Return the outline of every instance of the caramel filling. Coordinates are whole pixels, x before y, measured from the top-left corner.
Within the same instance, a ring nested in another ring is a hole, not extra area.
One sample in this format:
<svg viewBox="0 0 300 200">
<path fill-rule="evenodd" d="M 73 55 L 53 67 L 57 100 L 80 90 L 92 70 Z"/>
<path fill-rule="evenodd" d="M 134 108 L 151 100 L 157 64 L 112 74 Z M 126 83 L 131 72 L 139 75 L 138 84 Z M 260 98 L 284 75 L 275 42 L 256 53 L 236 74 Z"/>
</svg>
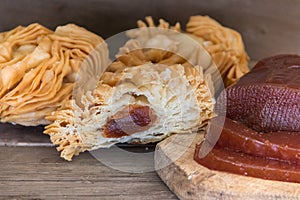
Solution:
<svg viewBox="0 0 300 200">
<path fill-rule="evenodd" d="M 130 105 L 126 107 L 122 110 L 118 112 L 112 117 L 110 118 L 104 126 L 103 132 L 103 136 L 109 138 L 118 138 L 140 132 L 148 130 L 153 124 L 156 118 L 156 116 L 152 109 L 148 106 L 144 106 L 133 104 L 135 105 Z"/>
</svg>

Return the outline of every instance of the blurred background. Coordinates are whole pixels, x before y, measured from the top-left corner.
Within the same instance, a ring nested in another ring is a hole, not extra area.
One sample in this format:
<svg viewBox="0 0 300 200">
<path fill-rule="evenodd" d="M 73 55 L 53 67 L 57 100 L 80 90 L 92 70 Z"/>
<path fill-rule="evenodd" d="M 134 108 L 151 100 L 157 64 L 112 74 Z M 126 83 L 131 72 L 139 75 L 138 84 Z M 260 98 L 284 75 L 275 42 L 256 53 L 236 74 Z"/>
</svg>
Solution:
<svg viewBox="0 0 300 200">
<path fill-rule="evenodd" d="M 51 29 L 55 29 L 56 26 L 68 23 L 75 23 L 88 29 L 100 35 L 105 38 L 126 30 L 136 27 L 136 21 L 150 15 L 156 20 L 163 18 L 173 24 L 180 22 L 183 30 L 185 25 L 191 15 L 208 15 L 214 18 L 224 25 L 235 29 L 242 34 L 248 54 L 254 61 L 271 55 L 283 53 L 295 53 L 300 54 L 300 0 L 246 0 L 242 1 L 236 0 L 211 0 L 207 1 L 183 0 L 98 0 L 5 0 L 1 0 L 0 11 L 0 31 L 5 31 L 13 28 L 19 25 L 27 25 L 34 22 L 37 22 Z"/>
</svg>

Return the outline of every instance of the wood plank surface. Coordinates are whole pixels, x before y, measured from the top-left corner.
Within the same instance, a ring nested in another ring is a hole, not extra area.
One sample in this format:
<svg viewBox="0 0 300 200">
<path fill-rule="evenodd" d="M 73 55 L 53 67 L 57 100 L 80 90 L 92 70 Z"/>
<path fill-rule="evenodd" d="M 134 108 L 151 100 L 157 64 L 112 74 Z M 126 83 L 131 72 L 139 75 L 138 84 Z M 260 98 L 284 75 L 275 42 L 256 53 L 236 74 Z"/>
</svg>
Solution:
<svg viewBox="0 0 300 200">
<path fill-rule="evenodd" d="M 72 162 L 66 161 L 59 157 L 59 154 L 49 140 L 49 136 L 43 134 L 43 127 L 25 127 L 17 125 L 5 124 L 0 124 L 0 199 L 143 199 L 177 199 L 175 195 L 171 192 L 154 172 L 142 173 L 129 173 L 118 171 L 106 166 L 97 160 L 88 152 L 83 153 L 79 156 L 74 158 Z M 145 147 L 154 149 L 154 145 L 131 145 L 121 144 L 117 146 L 124 148 L 125 150 L 137 152 L 142 151 Z M 149 160 L 145 165 L 153 165 L 153 160 Z"/>
<path fill-rule="evenodd" d="M 191 144 L 188 136 L 175 141 L 172 136 L 161 142 L 157 146 L 155 164 L 159 175 L 173 192 L 181 199 L 187 200 L 198 199 L 204 200 L 219 199 L 234 200 L 238 199 L 249 200 L 295 200 L 300 199 L 300 184 L 286 182 L 266 180 L 228 173 L 211 170 L 198 164 L 193 158 L 195 150 L 195 145 L 203 139 L 203 134 L 199 134 L 195 137 L 192 135 L 193 142 Z M 174 160 L 174 152 L 177 152 L 183 146 L 189 147 L 179 159 Z M 166 166 L 165 164 L 173 160 L 172 164 Z"/>
<path fill-rule="evenodd" d="M 64 161 L 59 157 L 59 153 L 54 148 L 46 147 L 9 147 L 1 146 L 0 151 L 0 199 L 94 199 L 176 199 L 176 197 L 164 184 L 154 172 L 144 173 L 127 173 L 111 169 L 95 159 L 88 153 L 84 153 L 77 157 L 71 162 Z"/>
<path fill-rule="evenodd" d="M 106 166 L 97 160 L 88 152 L 83 153 L 79 156 L 74 158 L 71 163 L 60 158 L 59 154 L 49 140 L 49 136 L 43 134 L 43 127 L 25 127 L 17 125 L 5 124 L 0 124 L 0 199 L 84 199 L 177 199 L 175 195 L 167 188 L 154 171 L 146 173 L 129 173 L 118 171 Z M 117 146 L 129 151 L 139 152 L 147 147 L 153 149 L 155 145 L 131 145 L 121 144 Z M 153 165 L 153 160 L 149 160 L 145 165 Z"/>
</svg>

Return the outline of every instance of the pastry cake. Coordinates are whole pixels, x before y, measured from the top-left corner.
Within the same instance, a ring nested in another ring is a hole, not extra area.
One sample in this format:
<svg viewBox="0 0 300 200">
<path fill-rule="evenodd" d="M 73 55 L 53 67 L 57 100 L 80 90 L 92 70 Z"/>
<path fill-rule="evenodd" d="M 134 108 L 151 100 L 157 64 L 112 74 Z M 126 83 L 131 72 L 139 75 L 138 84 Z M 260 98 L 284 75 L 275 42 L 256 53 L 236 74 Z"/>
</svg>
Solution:
<svg viewBox="0 0 300 200">
<path fill-rule="evenodd" d="M 103 42 L 102 38 L 90 32 L 85 29 L 72 24 L 57 27 L 54 32 L 38 24 L 32 24 L 26 27 L 18 27 L 10 31 L 6 32 L 0 34 L 0 114 L 1 122 L 7 122 L 19 124 L 27 126 L 34 126 L 42 124 L 49 124 L 49 121 L 45 119 L 45 115 L 49 114 L 57 109 L 65 99 L 70 99 L 72 92 L 74 83 L 76 80 L 76 74 L 80 67 L 83 61 L 99 44 Z"/>
<path fill-rule="evenodd" d="M 232 84 L 249 71 L 248 64 L 248 57 L 245 51 L 244 46 L 241 35 L 236 31 L 227 27 L 223 26 L 213 19 L 207 16 L 191 16 L 186 26 L 186 31 L 199 39 L 206 50 L 211 54 L 212 58 L 218 67 L 224 81 L 226 87 Z"/>
</svg>

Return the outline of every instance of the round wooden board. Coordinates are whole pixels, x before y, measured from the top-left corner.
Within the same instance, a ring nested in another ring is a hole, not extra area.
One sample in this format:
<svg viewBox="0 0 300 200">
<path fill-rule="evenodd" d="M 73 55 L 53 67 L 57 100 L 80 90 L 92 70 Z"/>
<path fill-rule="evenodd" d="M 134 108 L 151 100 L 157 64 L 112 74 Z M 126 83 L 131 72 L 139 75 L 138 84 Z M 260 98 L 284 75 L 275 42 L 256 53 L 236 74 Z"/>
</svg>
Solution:
<svg viewBox="0 0 300 200">
<path fill-rule="evenodd" d="M 210 170 L 198 164 L 193 158 L 196 143 L 197 143 L 203 139 L 203 132 L 194 137 L 193 135 L 186 135 L 179 140 L 177 139 L 173 140 L 174 135 L 159 143 L 156 148 L 155 159 L 155 165 L 157 173 L 169 188 L 181 199 L 201 199 L 205 200 L 220 199 L 224 199 L 229 200 L 233 199 L 254 200 L 281 200 L 300 199 L 300 184 L 266 180 L 227 173 Z M 193 142 L 189 145 L 187 147 L 186 151 L 176 160 L 174 160 L 174 153 L 187 144 L 192 139 Z"/>
</svg>

